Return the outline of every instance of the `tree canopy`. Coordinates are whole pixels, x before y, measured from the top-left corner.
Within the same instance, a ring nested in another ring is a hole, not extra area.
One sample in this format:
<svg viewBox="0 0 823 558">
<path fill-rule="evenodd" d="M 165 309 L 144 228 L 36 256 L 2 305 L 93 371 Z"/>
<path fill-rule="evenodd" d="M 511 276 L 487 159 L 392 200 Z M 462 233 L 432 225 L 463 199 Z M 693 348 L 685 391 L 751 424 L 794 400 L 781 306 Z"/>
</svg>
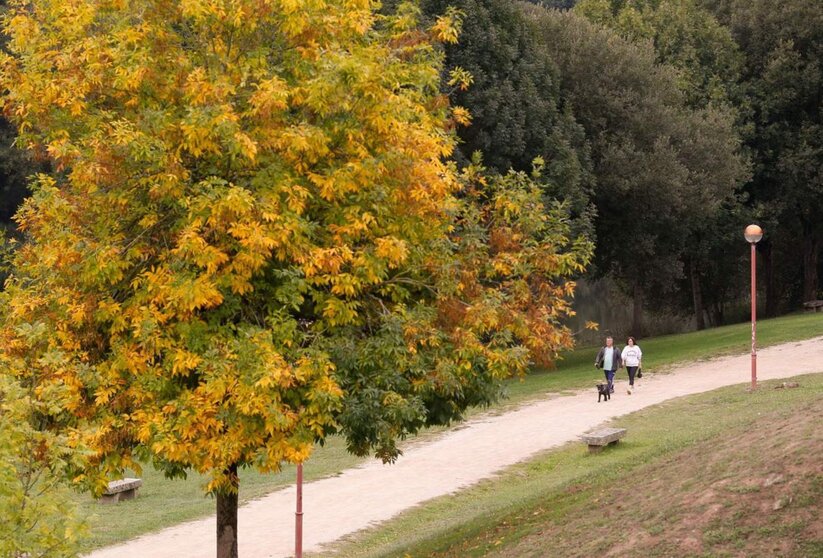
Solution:
<svg viewBox="0 0 823 558">
<path fill-rule="evenodd" d="M 678 71 L 677 82 L 688 103 L 694 106 L 704 106 L 710 103 L 732 104 L 739 100 L 736 92 L 742 64 L 742 55 L 728 28 L 721 25 L 709 11 L 701 8 L 695 0 L 582 0 L 575 5 L 575 12 L 594 22 L 615 30 L 624 37 L 636 42 L 649 42 L 653 47 L 658 62 L 673 66 Z"/>
<path fill-rule="evenodd" d="M 751 126 L 745 135 L 746 142 L 754 157 L 754 176 L 746 190 L 755 213 L 774 234 L 764 246 L 769 267 L 769 306 L 772 313 L 791 299 L 813 300 L 819 296 L 820 253 L 823 248 L 823 226 L 819 216 L 823 206 L 823 126 L 820 103 L 823 80 L 823 4 L 814 0 L 791 0 L 781 3 L 777 10 L 773 3 L 760 0 L 751 1 L 718 0 L 703 2 L 729 30 L 745 56 L 740 84 L 747 104 Z M 781 270 L 803 270 L 778 279 Z M 801 250 L 797 251 L 797 239 L 801 239 Z"/>
<path fill-rule="evenodd" d="M 433 18 L 451 6 L 464 14 L 459 42 L 445 46 L 446 73 L 459 69 L 473 76 L 469 88 L 453 87 L 448 89 L 453 104 L 467 108 L 471 116 L 471 124 L 457 129 L 460 140 L 455 156 L 458 162 L 466 164 L 476 152 L 482 153 L 484 165 L 502 175 L 512 170 L 529 172 L 536 157 L 544 161 L 540 179 L 548 198 L 567 200 L 575 218 L 575 229 L 593 238 L 591 219 L 591 199 L 593 181 L 584 130 L 577 122 L 561 96 L 559 70 L 538 39 L 536 31 L 518 5 L 502 0 L 462 0 L 458 2 L 430 0 L 423 3 L 424 11 Z"/>
<path fill-rule="evenodd" d="M 421 31 L 416 8 L 404 3 L 393 14 L 378 14 L 370 2 L 320 2 L 306 6 L 249 1 L 148 2 L 37 1 L 13 3 L 6 25 L 10 53 L 2 59 L 5 109 L 19 129 L 21 144 L 52 159 L 54 172 L 37 176 L 16 219 L 26 240 L 16 252 L 3 296 L 0 358 L 4 371 L 39 400 L 50 398 L 37 416 L 43 429 L 68 435 L 68 444 L 89 457 L 70 468 L 75 481 L 99 492 L 107 478 L 149 460 L 172 476 L 193 469 L 210 475 L 209 490 L 217 494 L 219 556 L 236 555 L 237 468 L 250 465 L 267 472 L 307 458 L 314 443 L 337 431 L 345 435 L 352 451 L 396 459 L 396 440 L 427 424 L 453 421 L 467 406 L 493 400 L 502 377 L 525 371 L 531 361 L 549 362 L 572 338 L 562 319 L 570 313 L 571 276 L 580 273 L 589 259 L 590 243 L 570 237 L 565 205 L 547 206 L 528 174 L 488 178 L 475 162 L 458 174 L 448 160 L 455 143 L 447 128 L 466 118 L 440 93 L 441 53 L 434 43 L 455 40 L 461 17 L 452 10 Z"/>
<path fill-rule="evenodd" d="M 596 260 L 598 273 L 614 276 L 633 296 L 638 312 L 647 296 L 665 304 L 684 275 L 682 258 L 691 226 L 729 197 L 746 174 L 745 160 L 741 158 L 732 114 L 714 107 L 694 108 L 687 103 L 673 67 L 657 63 L 655 52 L 647 45 L 631 43 L 577 15 L 532 8 L 533 21 L 560 70 L 562 91 L 586 132 L 594 165 L 597 245 Z M 633 330 L 641 331 L 641 315 L 635 314 Z"/>
<path fill-rule="evenodd" d="M 729 30 L 718 22 L 712 14 L 691 0 L 633 0 L 629 2 L 606 0 L 584 0 L 576 5 L 575 12 L 596 23 L 612 29 L 628 40 L 653 47 L 657 63 L 672 67 L 676 72 L 676 82 L 688 106 L 698 109 L 709 107 L 726 121 L 732 118 L 736 124 L 735 134 L 745 128 L 747 109 L 741 105 L 742 94 L 739 84 L 742 56 Z M 728 296 L 730 285 L 723 278 L 734 276 L 739 267 L 737 258 L 717 257 L 739 245 L 739 235 L 729 233 L 745 227 L 745 212 L 740 209 L 738 198 L 727 197 L 723 203 L 705 206 L 694 212 L 686 226 L 688 232 L 680 262 L 684 267 L 684 276 L 675 288 L 682 292 L 680 297 L 667 296 L 673 309 L 692 307 L 697 327 L 705 328 L 704 316 L 708 307 L 716 321 L 722 316 L 723 302 Z M 730 170 L 739 163 L 722 158 L 716 159 L 706 152 L 705 163 L 693 162 L 699 167 L 705 164 L 701 179 L 706 180 Z M 738 188 L 742 182 L 742 174 L 737 180 Z"/>
</svg>

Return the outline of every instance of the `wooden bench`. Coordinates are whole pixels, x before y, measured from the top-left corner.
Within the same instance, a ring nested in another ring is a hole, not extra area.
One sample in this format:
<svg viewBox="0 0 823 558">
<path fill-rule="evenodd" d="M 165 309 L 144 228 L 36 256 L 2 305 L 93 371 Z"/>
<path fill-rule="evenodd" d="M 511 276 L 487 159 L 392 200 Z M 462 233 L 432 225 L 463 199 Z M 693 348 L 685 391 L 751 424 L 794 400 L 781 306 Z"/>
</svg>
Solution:
<svg viewBox="0 0 823 558">
<path fill-rule="evenodd" d="M 103 504 L 117 503 L 121 500 L 129 500 L 135 498 L 138 490 L 142 485 L 142 480 L 138 478 L 126 478 L 109 482 L 106 491 L 101 495 L 100 502 Z"/>
<path fill-rule="evenodd" d="M 811 311 L 816 312 L 823 311 L 823 300 L 814 300 L 808 301 L 803 303 L 803 306 L 806 311 Z"/>
<path fill-rule="evenodd" d="M 582 435 L 581 438 L 588 446 L 590 452 L 600 452 L 605 446 L 617 444 L 618 441 L 626 435 L 627 431 L 625 428 L 604 428 L 599 430 Z"/>
</svg>

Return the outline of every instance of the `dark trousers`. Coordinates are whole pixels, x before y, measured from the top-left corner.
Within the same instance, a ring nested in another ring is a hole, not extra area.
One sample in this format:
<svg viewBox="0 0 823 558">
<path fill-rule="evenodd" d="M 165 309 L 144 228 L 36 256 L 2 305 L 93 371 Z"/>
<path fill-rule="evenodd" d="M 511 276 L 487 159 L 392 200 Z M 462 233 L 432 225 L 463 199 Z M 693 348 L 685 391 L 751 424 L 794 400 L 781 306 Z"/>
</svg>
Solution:
<svg viewBox="0 0 823 558">
<path fill-rule="evenodd" d="M 634 386 L 634 382 L 636 373 L 638 369 L 638 366 L 626 366 L 629 378 L 629 384 L 630 386 Z"/>
<path fill-rule="evenodd" d="M 604 370 L 604 373 L 606 378 L 610 393 L 614 391 L 613 382 L 614 384 L 614 378 L 616 371 L 617 370 Z"/>
</svg>

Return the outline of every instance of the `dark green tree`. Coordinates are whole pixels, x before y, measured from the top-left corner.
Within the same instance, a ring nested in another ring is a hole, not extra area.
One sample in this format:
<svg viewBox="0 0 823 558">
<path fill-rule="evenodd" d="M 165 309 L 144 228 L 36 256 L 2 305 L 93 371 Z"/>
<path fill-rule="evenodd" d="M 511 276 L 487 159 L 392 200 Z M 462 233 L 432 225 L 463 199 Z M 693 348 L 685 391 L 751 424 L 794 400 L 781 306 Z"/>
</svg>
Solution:
<svg viewBox="0 0 823 558">
<path fill-rule="evenodd" d="M 17 135 L 14 128 L 6 119 L 0 116 L 0 240 L 14 229 L 12 218 L 22 201 L 28 194 L 26 178 L 37 170 L 30 156 L 13 145 Z M 5 14 L 7 7 L 7 0 L 0 0 L 0 15 Z M 0 33 L 0 50 L 6 50 L 6 37 Z M 0 266 L 0 279 L 2 278 L 2 266 Z M 3 282 L 0 280 L 0 290 Z"/>
<path fill-rule="evenodd" d="M 546 8 L 552 9 L 565 10 L 572 9 L 577 4 L 578 0 L 528 0 L 532 3 Z"/>
<path fill-rule="evenodd" d="M 721 23 L 727 25 L 745 57 L 741 78 L 741 86 L 750 111 L 752 126 L 745 138 L 754 160 L 753 177 L 746 189 L 752 209 L 765 226 L 768 241 L 759 247 L 764 256 L 767 280 L 767 312 L 778 312 L 781 303 L 793 305 L 801 301 L 817 298 L 820 290 L 820 256 L 823 248 L 823 163 L 823 122 L 821 115 L 823 88 L 823 4 L 818 0 L 787 0 L 778 4 L 764 0 L 703 0 L 702 5 L 712 10 Z M 790 286 L 801 283 L 803 287 L 796 293 Z"/>
<path fill-rule="evenodd" d="M 645 301 L 669 306 L 684 276 L 683 256 L 691 224 L 716 210 L 745 175 L 746 166 L 738 153 L 739 145 L 730 113 L 710 106 L 701 110 L 690 106 L 678 83 L 678 73 L 674 67 L 658 64 L 652 45 L 631 43 L 615 33 L 573 14 L 532 8 L 528 10 L 560 70 L 562 95 L 571 104 L 576 118 L 587 130 L 596 180 L 595 200 L 598 214 L 596 225 L 596 261 L 599 274 L 610 274 L 634 299 L 633 331 L 642 331 L 642 308 Z"/>
<path fill-rule="evenodd" d="M 29 155 L 14 146 L 16 135 L 10 124 L 4 119 L 0 118 L 0 228 L 8 232 L 13 228 L 12 218 L 17 209 L 28 194 L 26 179 L 30 174 L 36 172 L 36 165 Z"/>
<path fill-rule="evenodd" d="M 687 105 L 696 109 L 707 109 L 728 114 L 723 117 L 736 119 L 739 129 L 745 127 L 746 110 L 738 110 L 737 105 L 745 106 L 739 85 L 742 56 L 728 29 L 720 24 L 710 12 L 690 0 L 583 0 L 575 6 L 575 12 L 594 22 L 614 30 L 627 40 L 653 45 L 657 62 L 673 66 L 677 71 L 677 85 L 684 95 Z M 702 211 L 694 215 L 694 221 L 688 224 L 688 238 L 681 257 L 685 273 L 681 289 L 690 296 L 678 297 L 684 308 L 692 307 L 698 330 L 705 327 L 704 316 L 710 308 L 717 322 L 727 301 L 717 299 L 718 293 L 735 299 L 738 293 L 729 287 L 739 264 L 738 258 L 728 257 L 736 250 L 742 254 L 739 234 L 729 234 L 722 227 L 735 223 L 733 233 L 739 233 L 741 215 L 738 210 L 737 197 L 732 195 L 726 203 L 718 204 L 714 212 Z M 704 175 L 712 176 L 737 166 L 722 160 Z M 727 254 L 721 258 L 714 258 L 709 254 Z M 717 163 L 709 156 L 706 161 Z M 726 282 L 718 285 L 717 279 Z"/>
<path fill-rule="evenodd" d="M 653 45 L 658 62 L 674 66 L 678 71 L 678 86 L 685 93 L 687 102 L 692 106 L 701 107 L 711 103 L 733 104 L 738 100 L 736 94 L 742 63 L 742 55 L 728 29 L 719 23 L 712 13 L 698 5 L 695 0 L 582 0 L 575 5 L 575 12 L 594 22 L 615 30 L 623 37 L 636 42 L 649 42 Z"/>
<path fill-rule="evenodd" d="M 473 82 L 467 90 L 456 88 L 450 92 L 453 103 L 467 108 L 471 114 L 472 124 L 459 130 L 460 144 L 456 159 L 464 165 L 477 151 L 482 152 L 485 166 L 503 175 L 510 170 L 529 171 L 535 158 L 540 157 L 546 162 L 541 179 L 547 198 L 567 200 L 577 221 L 577 228 L 589 233 L 589 205 L 592 186 L 591 166 L 584 132 L 561 97 L 558 70 L 519 6 L 505 0 L 426 0 L 423 5 L 425 12 L 431 17 L 441 14 L 450 6 L 459 9 L 464 15 L 459 43 L 446 46 L 446 73 L 460 67 L 471 74 Z"/>
</svg>

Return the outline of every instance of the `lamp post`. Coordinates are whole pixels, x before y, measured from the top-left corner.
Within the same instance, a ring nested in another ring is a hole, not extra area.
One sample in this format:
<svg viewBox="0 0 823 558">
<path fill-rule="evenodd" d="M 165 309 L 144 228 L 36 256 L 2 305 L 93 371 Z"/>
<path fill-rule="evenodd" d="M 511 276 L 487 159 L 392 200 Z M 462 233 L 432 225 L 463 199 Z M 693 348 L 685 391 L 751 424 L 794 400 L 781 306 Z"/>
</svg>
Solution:
<svg viewBox="0 0 823 558">
<path fill-rule="evenodd" d="M 302 462 L 297 464 L 296 498 L 295 531 L 295 558 L 302 558 L 302 521 L 303 517 L 302 502 L 303 476 L 303 465 Z"/>
<path fill-rule="evenodd" d="M 756 243 L 762 239 L 763 232 L 760 226 L 752 224 L 745 228 L 744 235 L 745 239 L 750 243 L 751 249 L 751 329 L 752 333 L 751 342 L 751 390 L 756 389 L 756 291 Z"/>
</svg>

